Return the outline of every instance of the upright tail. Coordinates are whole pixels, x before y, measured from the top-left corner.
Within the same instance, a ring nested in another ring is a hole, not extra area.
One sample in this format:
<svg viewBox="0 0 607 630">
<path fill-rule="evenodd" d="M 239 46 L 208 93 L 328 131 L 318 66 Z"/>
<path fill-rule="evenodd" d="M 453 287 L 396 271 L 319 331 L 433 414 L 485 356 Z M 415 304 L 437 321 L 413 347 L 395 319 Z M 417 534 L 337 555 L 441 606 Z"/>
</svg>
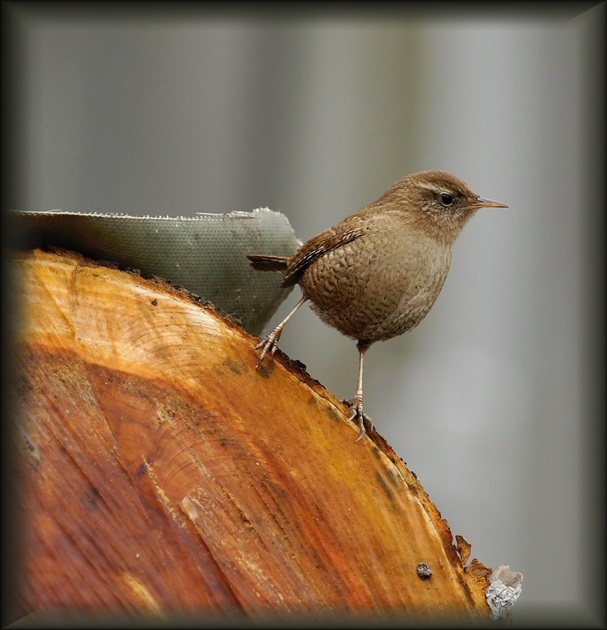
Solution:
<svg viewBox="0 0 607 630">
<path fill-rule="evenodd" d="M 251 265 L 255 270 L 267 271 L 284 272 L 287 270 L 289 258 L 284 256 L 264 255 L 247 255 L 247 258 L 251 261 Z"/>
</svg>

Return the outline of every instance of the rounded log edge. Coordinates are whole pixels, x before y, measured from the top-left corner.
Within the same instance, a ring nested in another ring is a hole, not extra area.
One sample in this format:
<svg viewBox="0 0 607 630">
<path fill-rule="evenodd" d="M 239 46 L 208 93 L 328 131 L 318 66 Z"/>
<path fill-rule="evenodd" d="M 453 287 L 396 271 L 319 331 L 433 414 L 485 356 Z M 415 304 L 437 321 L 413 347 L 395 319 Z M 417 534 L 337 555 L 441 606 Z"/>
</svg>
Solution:
<svg viewBox="0 0 607 630">
<path fill-rule="evenodd" d="M 348 421 L 348 408 L 280 352 L 257 369 L 256 337 L 185 291 L 69 253 L 34 250 L 11 255 L 11 288 L 18 314 L 13 319 L 18 465 L 16 479 L 21 534 L 17 542 L 23 576 L 19 607 L 25 612 L 72 610 L 161 615 L 201 613 L 259 618 L 269 616 L 323 619 L 336 615 L 352 615 L 369 619 L 430 617 L 491 618 L 485 597 L 490 570 L 476 559 L 465 566 L 469 553 L 459 536 L 456 547 L 449 526 L 405 464 L 376 432 L 355 444 L 358 428 Z"/>
</svg>

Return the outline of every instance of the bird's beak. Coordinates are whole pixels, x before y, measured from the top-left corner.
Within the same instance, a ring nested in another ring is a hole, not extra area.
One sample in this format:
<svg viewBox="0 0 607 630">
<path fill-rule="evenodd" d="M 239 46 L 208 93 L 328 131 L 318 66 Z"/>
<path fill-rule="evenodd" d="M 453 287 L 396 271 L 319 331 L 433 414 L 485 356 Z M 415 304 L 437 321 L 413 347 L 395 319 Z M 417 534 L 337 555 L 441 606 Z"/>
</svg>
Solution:
<svg viewBox="0 0 607 630">
<path fill-rule="evenodd" d="M 478 197 L 477 201 L 478 207 L 482 207 L 503 208 L 508 208 L 508 206 L 507 205 L 500 202 L 490 200 Z"/>
</svg>

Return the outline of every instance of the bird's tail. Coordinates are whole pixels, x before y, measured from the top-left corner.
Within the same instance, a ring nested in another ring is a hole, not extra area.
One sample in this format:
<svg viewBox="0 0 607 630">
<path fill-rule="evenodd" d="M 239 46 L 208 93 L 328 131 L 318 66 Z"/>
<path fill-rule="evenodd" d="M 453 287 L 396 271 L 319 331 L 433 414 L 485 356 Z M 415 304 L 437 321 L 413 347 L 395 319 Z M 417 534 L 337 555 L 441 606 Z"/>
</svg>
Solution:
<svg viewBox="0 0 607 630">
<path fill-rule="evenodd" d="M 287 270 L 289 258 L 284 256 L 266 255 L 247 255 L 247 258 L 251 261 L 251 265 L 255 270 L 268 271 L 283 272 Z"/>
</svg>

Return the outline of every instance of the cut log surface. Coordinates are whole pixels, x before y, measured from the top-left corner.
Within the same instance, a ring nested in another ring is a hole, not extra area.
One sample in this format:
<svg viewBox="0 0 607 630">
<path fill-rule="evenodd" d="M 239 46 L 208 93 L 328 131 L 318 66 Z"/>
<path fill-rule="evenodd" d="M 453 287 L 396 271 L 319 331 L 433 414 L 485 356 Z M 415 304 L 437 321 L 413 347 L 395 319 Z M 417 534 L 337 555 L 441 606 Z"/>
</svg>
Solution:
<svg viewBox="0 0 607 630">
<path fill-rule="evenodd" d="M 17 483 L 23 535 L 19 540 L 24 576 L 21 605 L 25 611 L 78 610 L 101 612 L 239 614 L 248 617 L 301 615 L 320 619 L 329 614 L 400 615 L 440 615 L 491 618 L 485 598 L 488 570 L 476 559 L 465 569 L 448 526 L 415 477 L 377 433 L 356 443 L 358 428 L 348 421 L 348 408 L 279 352 L 257 369 L 256 337 L 183 291 L 64 252 L 52 253 L 35 250 L 11 256 L 13 293 L 20 313 L 15 322 L 20 467 Z"/>
</svg>

